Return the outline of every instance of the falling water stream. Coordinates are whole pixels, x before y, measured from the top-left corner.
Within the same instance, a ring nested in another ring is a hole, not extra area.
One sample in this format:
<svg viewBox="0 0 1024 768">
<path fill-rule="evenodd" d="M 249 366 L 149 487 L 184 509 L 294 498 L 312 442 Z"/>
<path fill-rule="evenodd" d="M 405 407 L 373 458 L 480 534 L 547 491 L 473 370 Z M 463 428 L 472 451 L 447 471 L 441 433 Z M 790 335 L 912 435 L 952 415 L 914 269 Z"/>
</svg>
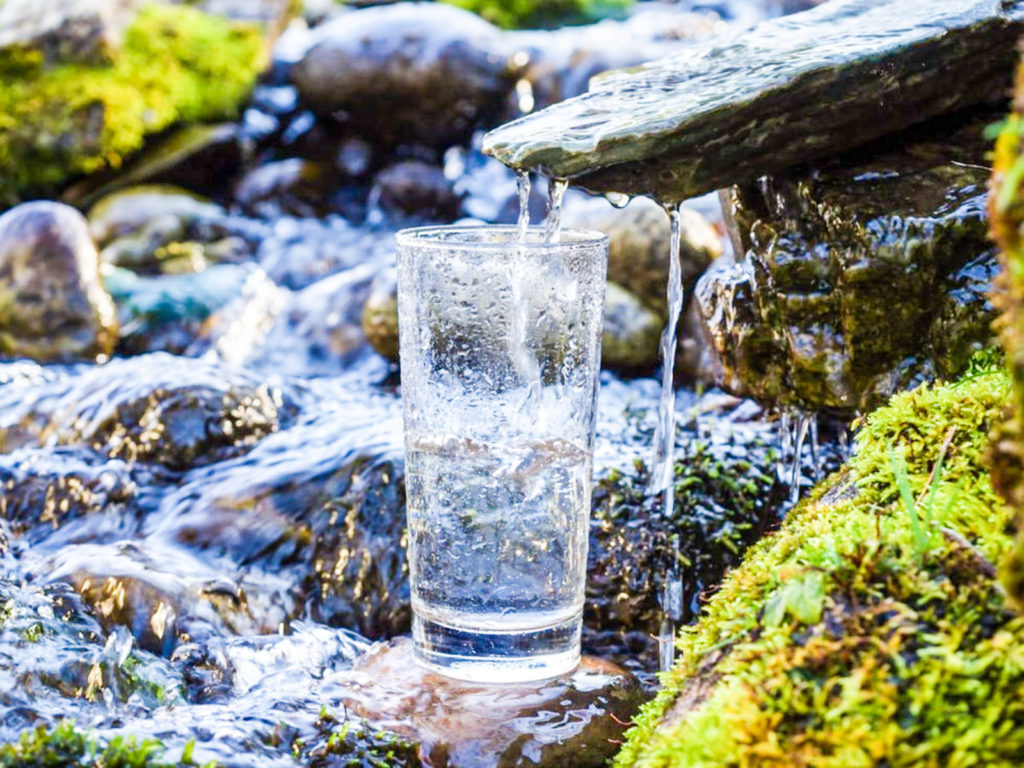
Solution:
<svg viewBox="0 0 1024 768">
<path fill-rule="evenodd" d="M 544 243 L 556 243 L 560 241 L 563 199 L 569 182 L 564 179 L 554 179 L 549 181 L 546 219 L 544 225 Z"/>
<path fill-rule="evenodd" d="M 684 301 L 681 262 L 682 218 L 679 206 L 669 208 L 671 224 L 668 289 L 668 319 L 660 339 L 660 352 L 662 363 L 661 389 L 652 463 L 650 492 L 663 494 L 663 513 L 667 520 L 675 516 L 673 475 L 676 424 L 675 411 L 674 367 L 677 344 L 677 331 Z M 673 536 L 660 599 L 663 617 L 659 633 L 659 668 L 665 672 L 671 667 L 674 657 L 675 628 L 683 615 L 683 596 L 678 536 Z"/>
</svg>

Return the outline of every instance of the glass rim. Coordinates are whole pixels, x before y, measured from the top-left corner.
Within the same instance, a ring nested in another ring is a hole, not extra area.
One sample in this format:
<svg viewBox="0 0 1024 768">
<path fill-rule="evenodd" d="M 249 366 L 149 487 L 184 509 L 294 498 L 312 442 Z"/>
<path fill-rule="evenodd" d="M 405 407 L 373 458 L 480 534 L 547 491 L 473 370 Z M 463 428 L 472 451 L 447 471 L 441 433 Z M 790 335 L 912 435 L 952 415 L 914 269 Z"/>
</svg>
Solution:
<svg viewBox="0 0 1024 768">
<path fill-rule="evenodd" d="M 397 246 L 416 246 L 478 251 L 507 251 L 511 245 L 531 251 L 557 250 L 569 248 L 584 248 L 609 245 L 609 235 L 596 230 L 568 228 L 560 229 L 560 239 L 556 242 L 529 240 L 524 243 L 518 242 L 518 224 L 458 224 L 454 225 L 431 225 L 406 228 L 394 233 Z M 513 236 L 496 242 L 470 239 L 458 239 L 458 235 L 472 234 L 482 232 L 496 232 Z M 543 225 L 530 225 L 527 230 L 531 234 L 543 233 Z"/>
</svg>

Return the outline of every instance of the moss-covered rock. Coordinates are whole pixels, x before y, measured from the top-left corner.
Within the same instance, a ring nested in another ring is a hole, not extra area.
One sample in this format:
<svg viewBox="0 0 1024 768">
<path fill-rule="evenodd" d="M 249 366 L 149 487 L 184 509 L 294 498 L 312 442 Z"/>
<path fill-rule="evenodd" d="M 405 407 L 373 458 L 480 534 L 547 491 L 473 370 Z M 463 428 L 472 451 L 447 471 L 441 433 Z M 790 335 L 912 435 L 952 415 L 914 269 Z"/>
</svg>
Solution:
<svg viewBox="0 0 1024 768">
<path fill-rule="evenodd" d="M 720 382 L 736 392 L 809 409 L 867 410 L 894 392 L 925 380 L 958 375 L 975 352 L 991 343 L 990 325 L 995 313 L 987 295 L 998 268 L 985 214 L 985 127 L 993 116 L 985 114 L 935 122 L 812 169 L 762 179 L 758 184 L 733 189 L 727 200 L 738 252 L 745 255 L 734 268 L 711 270 L 697 286 L 699 305 L 721 363 Z"/>
<path fill-rule="evenodd" d="M 1000 132 L 995 147 L 989 204 L 992 235 L 999 245 L 1003 271 L 998 288 L 993 297 L 1002 314 L 999 325 L 1015 390 L 1012 417 L 994 439 L 992 455 L 994 479 L 998 488 L 1010 504 L 1020 510 L 1024 510 L 1024 373 L 1024 65 L 1017 72 L 1013 109 Z M 1024 518 L 1018 518 L 1018 540 L 1015 552 L 1005 563 L 1005 582 L 1020 608 L 1024 608 Z"/>
<path fill-rule="evenodd" d="M 661 604 L 668 574 L 676 575 L 679 591 L 670 610 L 676 622 L 692 621 L 704 591 L 719 583 L 726 571 L 739 563 L 745 550 L 777 515 L 779 499 L 773 494 L 776 451 L 757 440 L 692 440 L 677 449 L 674 490 L 674 514 L 666 515 L 661 494 L 651 494 L 649 470 L 640 463 L 632 473 L 613 471 L 596 483 L 590 529 L 583 641 L 585 651 L 618 661 L 639 674 L 656 666 L 659 630 L 666 613 Z"/>
<path fill-rule="evenodd" d="M 89 63 L 48 60 L 43 51 L 30 45 L 11 45 L 0 49 L 0 71 L 4 72 L 0 93 L 0 202 L 12 202 L 24 195 L 53 189 L 71 177 L 117 166 L 142 146 L 145 137 L 177 123 L 232 117 L 267 61 L 266 45 L 260 30 L 253 25 L 212 16 L 189 7 L 152 4 L 142 9 L 124 31 L 120 45 L 109 46 L 108 61 Z"/>
<path fill-rule="evenodd" d="M 444 0 L 442 1 L 474 12 L 496 25 L 507 28 L 530 28 L 555 26 L 565 24 L 593 22 L 608 16 L 621 15 L 633 4 L 633 0 Z"/>
<path fill-rule="evenodd" d="M 757 543 L 708 603 L 700 622 L 683 630 L 677 642 L 682 654 L 656 699 L 644 709 L 617 760 L 617 766 L 830 766 L 1019 765 L 1024 758 L 1024 655 L 1024 619 L 1010 611 L 994 567 L 1014 545 L 1006 527 L 1014 514 L 995 493 L 984 459 L 989 429 L 1001 421 L 1010 395 L 1010 380 L 1000 369 L 978 371 L 957 383 L 924 387 L 899 395 L 868 417 L 857 437 L 855 454 L 843 470 L 820 486 L 774 533 Z"/>
<path fill-rule="evenodd" d="M 116 737 L 105 743 L 101 743 L 95 738 L 77 729 L 71 721 L 66 720 L 49 730 L 44 725 L 25 732 L 17 742 L 0 744 L 0 768 L 64 768 L 68 766 L 87 765 L 99 768 L 170 768 L 174 765 L 189 764 L 176 761 L 164 762 L 164 746 L 157 740 Z"/>
</svg>

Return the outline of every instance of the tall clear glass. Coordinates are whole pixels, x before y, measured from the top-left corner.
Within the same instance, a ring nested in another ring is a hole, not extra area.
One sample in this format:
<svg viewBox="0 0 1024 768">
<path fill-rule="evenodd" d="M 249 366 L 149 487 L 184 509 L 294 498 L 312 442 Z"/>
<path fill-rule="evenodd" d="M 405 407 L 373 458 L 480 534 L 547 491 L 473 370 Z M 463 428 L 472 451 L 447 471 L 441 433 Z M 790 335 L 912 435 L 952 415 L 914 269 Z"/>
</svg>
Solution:
<svg viewBox="0 0 1024 768">
<path fill-rule="evenodd" d="M 600 232 L 564 230 L 556 242 L 546 242 L 544 230 L 531 226 L 523 235 L 513 226 L 460 227 L 413 228 L 398 233 L 398 295 L 401 374 L 405 424 L 407 510 L 416 659 L 452 677 L 484 682 L 515 682 L 555 676 L 576 667 L 580 654 L 602 314 L 608 241 Z"/>
</svg>

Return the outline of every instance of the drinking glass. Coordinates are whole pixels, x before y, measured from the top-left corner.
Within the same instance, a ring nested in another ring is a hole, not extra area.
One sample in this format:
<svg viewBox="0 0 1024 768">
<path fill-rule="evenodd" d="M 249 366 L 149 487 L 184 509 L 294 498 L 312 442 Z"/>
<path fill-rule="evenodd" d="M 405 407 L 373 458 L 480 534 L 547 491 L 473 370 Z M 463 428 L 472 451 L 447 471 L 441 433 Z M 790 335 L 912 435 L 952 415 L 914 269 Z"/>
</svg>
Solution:
<svg viewBox="0 0 1024 768">
<path fill-rule="evenodd" d="M 551 677 L 573 669 L 579 661 L 581 621 L 584 594 L 601 327 L 608 242 L 602 233 L 564 229 L 554 243 L 542 228 L 444 226 L 403 230 L 397 234 L 400 356 L 405 432 L 407 505 L 414 647 L 417 660 L 451 677 L 482 682 L 516 682 Z"/>
</svg>

